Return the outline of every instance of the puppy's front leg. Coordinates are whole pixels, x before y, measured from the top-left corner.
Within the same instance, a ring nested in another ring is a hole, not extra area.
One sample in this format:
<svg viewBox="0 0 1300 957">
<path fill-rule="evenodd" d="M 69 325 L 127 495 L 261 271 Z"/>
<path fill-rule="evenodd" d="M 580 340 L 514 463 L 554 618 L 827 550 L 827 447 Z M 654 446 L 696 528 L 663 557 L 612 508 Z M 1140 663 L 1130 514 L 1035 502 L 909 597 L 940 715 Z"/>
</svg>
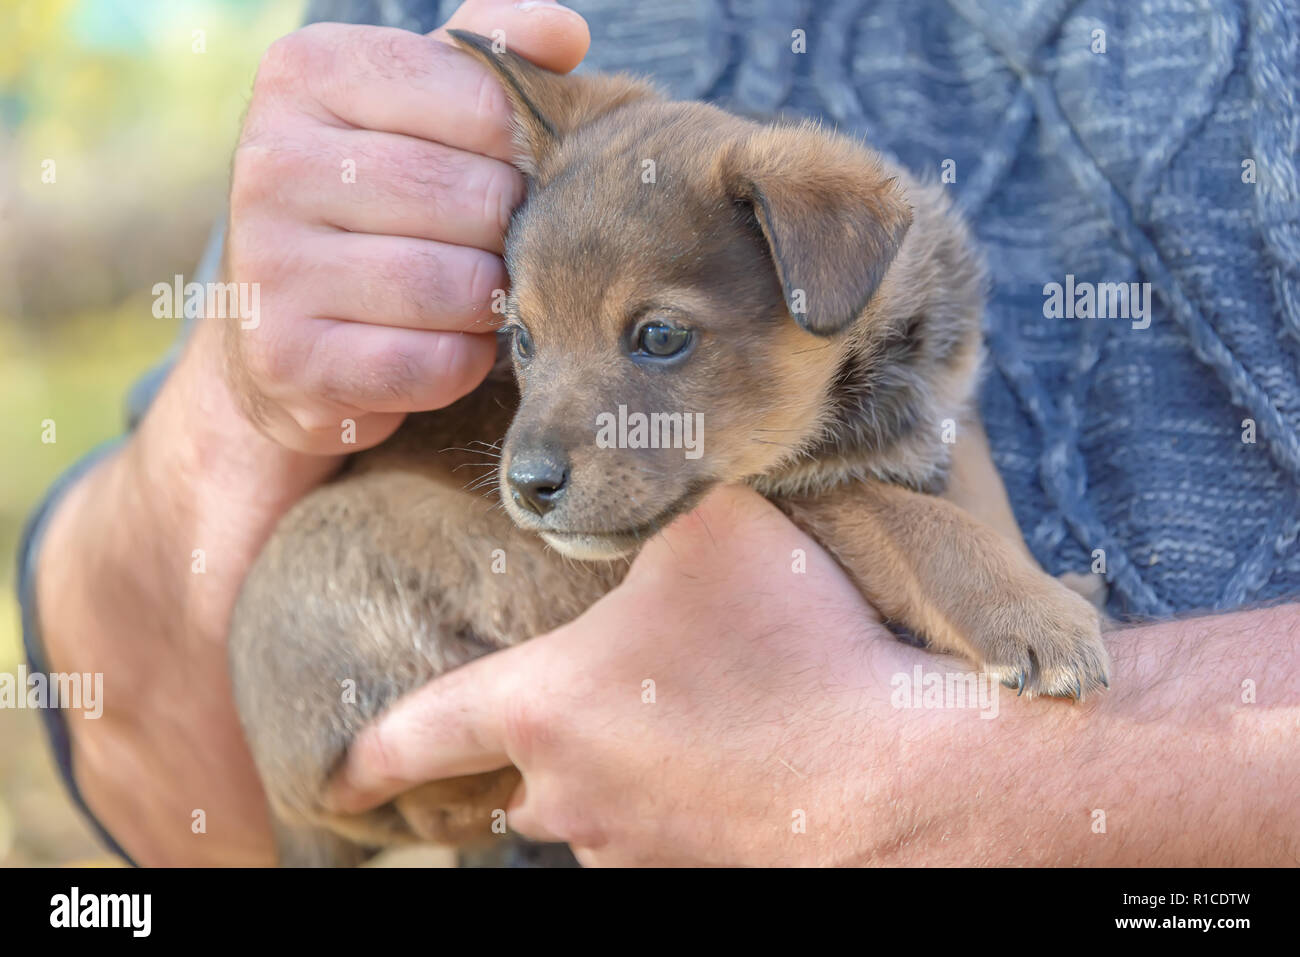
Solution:
<svg viewBox="0 0 1300 957">
<path fill-rule="evenodd" d="M 871 481 L 846 485 L 815 498 L 788 499 L 779 503 L 795 522 L 832 553 L 868 599 L 886 617 L 925 637 L 935 648 L 960 654 L 985 668 L 1006 685 L 1038 694 L 1080 696 L 1108 683 L 1109 657 L 1101 640 L 1099 617 L 1095 607 L 1042 571 L 1013 544 L 948 501 L 881 482 Z"/>
</svg>

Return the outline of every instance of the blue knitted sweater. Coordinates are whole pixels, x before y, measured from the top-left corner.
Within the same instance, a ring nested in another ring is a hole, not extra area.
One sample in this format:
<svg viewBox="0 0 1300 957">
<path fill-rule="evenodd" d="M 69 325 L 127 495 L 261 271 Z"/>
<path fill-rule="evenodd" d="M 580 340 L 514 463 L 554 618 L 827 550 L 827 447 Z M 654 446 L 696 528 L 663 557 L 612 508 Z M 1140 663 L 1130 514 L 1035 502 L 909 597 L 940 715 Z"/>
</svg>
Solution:
<svg viewBox="0 0 1300 957">
<path fill-rule="evenodd" d="M 1156 615 L 1300 595 L 1300 116 L 1300 13 L 1292 0 L 962 0 L 656 0 L 652 3 L 569 0 L 591 23 L 592 45 L 585 67 L 648 73 L 676 97 L 714 100 L 737 109 L 821 116 L 920 173 L 949 184 L 985 249 L 994 282 L 986 322 L 990 361 L 980 401 L 996 461 L 1031 549 L 1049 571 L 1105 569 L 1115 615 Z M 316 0 L 311 16 L 431 30 L 457 6 L 453 0 Z M 1051 283 L 1071 292 L 1100 284 L 1134 283 L 1145 318 L 1117 318 L 1114 299 L 1091 308 L 1050 309 Z"/>
</svg>

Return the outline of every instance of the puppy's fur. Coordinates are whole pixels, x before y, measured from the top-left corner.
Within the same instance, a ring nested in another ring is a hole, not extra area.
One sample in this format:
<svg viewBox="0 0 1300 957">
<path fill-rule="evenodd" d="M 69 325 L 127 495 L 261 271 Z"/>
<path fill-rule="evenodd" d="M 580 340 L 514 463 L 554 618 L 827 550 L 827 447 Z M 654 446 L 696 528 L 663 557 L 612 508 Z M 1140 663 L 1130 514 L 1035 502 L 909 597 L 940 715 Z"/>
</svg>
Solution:
<svg viewBox="0 0 1300 957">
<path fill-rule="evenodd" d="M 341 818 L 321 807 L 325 784 L 358 731 L 399 696 L 452 667 L 570 621 L 618 582 L 638 545 L 720 483 L 746 481 L 767 496 L 832 553 L 876 608 L 939 650 L 961 654 L 1011 686 L 1035 693 L 1080 696 L 1106 682 L 1108 663 L 1095 608 L 1036 568 L 1013 530 L 1002 536 L 943 497 L 951 459 L 942 432 L 955 426 L 958 442 L 983 443 L 970 402 L 978 371 L 983 277 L 969 236 L 940 186 L 922 185 L 855 142 L 811 125 L 759 125 L 701 103 L 669 102 L 643 82 L 616 75 L 551 75 L 471 34 L 457 33 L 460 46 L 496 73 L 515 108 L 517 164 L 528 176 L 528 199 L 514 216 L 506 245 L 512 288 L 505 311 L 515 376 L 500 367 L 479 390 L 444 411 L 413 416 L 387 444 L 354 458 L 346 474 L 303 500 L 286 516 L 248 576 L 234 619 L 230 650 L 239 709 L 278 824 L 285 863 L 346 863 L 381 845 L 413 838 L 460 845 L 484 838 L 517 781 L 515 769 L 426 785 L 369 814 Z M 691 460 L 678 448 L 598 448 L 596 418 L 621 406 L 632 412 L 703 413 L 705 453 Z M 656 321 L 691 333 L 684 353 L 665 360 L 638 352 L 639 329 Z M 498 447 L 502 508 L 470 485 L 465 468 Z M 520 491 L 538 469 L 553 476 L 540 508 Z M 494 554 L 508 563 L 507 574 L 493 573 Z"/>
</svg>

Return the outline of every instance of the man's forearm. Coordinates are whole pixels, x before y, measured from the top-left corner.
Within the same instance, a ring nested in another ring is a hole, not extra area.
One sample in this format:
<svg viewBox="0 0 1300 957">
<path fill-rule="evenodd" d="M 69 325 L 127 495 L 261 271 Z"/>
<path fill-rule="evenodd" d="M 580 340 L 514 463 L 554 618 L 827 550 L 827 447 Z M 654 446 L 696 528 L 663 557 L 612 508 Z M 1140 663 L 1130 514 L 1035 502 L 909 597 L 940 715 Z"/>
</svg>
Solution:
<svg viewBox="0 0 1300 957">
<path fill-rule="evenodd" d="M 1300 606 L 1287 606 L 1118 630 L 1106 638 L 1116 661 L 1112 690 L 1079 705 L 1042 699 L 1027 701 L 1004 692 L 998 720 L 972 720 L 970 713 L 935 713 L 949 727 L 943 752 L 904 776 L 897 793 L 926 808 L 921 817 L 932 825 L 873 859 L 898 864 L 1115 865 L 1294 865 L 1300 862 L 1300 748 L 1296 748 L 1300 723 Z"/>
<path fill-rule="evenodd" d="M 217 364 L 221 352 L 203 339 L 220 331 L 203 325 L 130 442 L 71 488 L 52 517 L 39 556 L 37 607 L 46 652 L 52 671 L 103 672 L 105 707 L 99 720 L 68 714 L 76 778 L 87 804 L 128 853 L 142 863 L 240 863 L 266 860 L 267 824 L 256 779 L 234 714 L 227 677 L 225 639 L 230 611 L 243 573 L 284 508 L 334 468 L 333 460 L 289 453 L 264 438 L 237 412 Z"/>
</svg>

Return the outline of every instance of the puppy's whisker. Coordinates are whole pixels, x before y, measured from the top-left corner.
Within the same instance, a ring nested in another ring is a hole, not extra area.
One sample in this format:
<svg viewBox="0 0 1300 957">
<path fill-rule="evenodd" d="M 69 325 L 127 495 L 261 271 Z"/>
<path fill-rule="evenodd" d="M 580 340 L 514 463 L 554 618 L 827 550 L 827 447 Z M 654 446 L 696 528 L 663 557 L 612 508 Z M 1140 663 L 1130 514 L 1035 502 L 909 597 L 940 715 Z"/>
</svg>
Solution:
<svg viewBox="0 0 1300 957">
<path fill-rule="evenodd" d="M 491 462 L 466 462 L 453 467 L 449 470 L 453 473 L 457 472 L 464 468 L 483 468 L 495 471 L 499 469 L 499 463 Z"/>
</svg>

